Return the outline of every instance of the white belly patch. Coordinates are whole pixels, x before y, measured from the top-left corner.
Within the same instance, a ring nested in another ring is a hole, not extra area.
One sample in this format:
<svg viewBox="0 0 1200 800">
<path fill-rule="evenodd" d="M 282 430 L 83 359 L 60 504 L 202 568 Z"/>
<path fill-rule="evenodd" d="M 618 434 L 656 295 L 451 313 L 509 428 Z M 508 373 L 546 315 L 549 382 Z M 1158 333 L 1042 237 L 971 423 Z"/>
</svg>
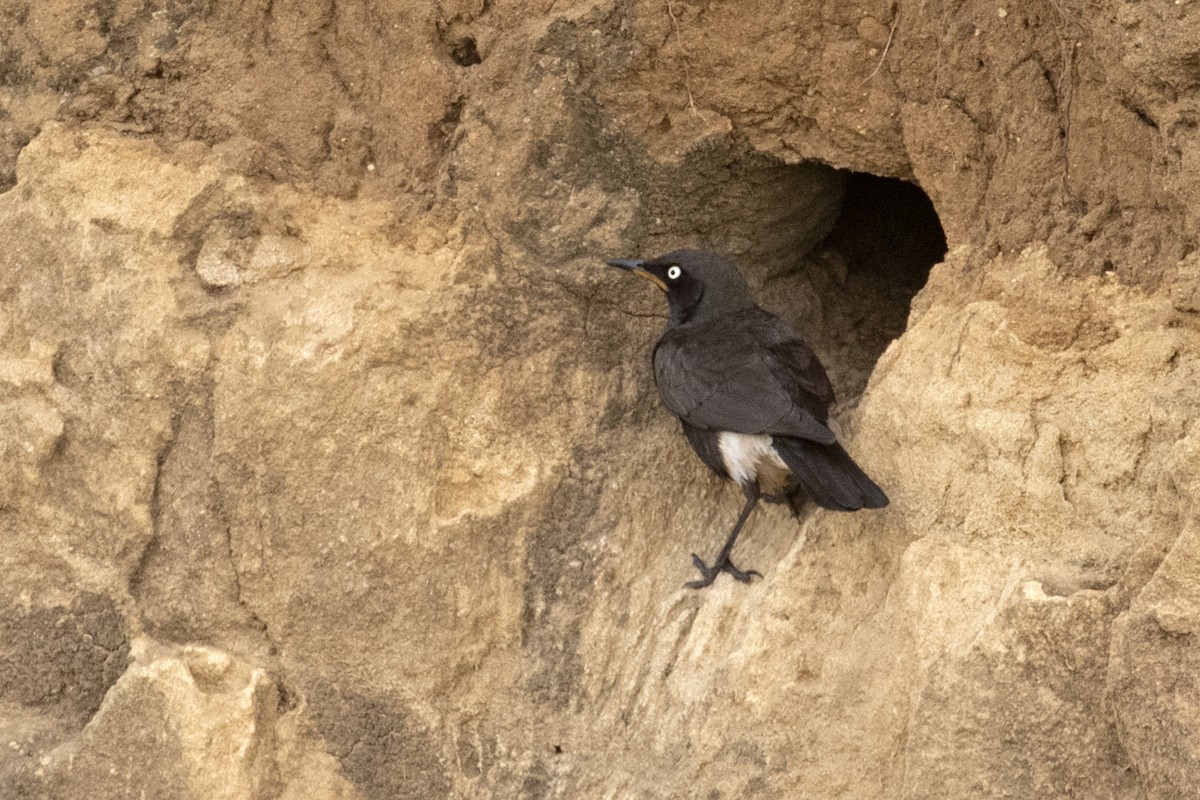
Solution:
<svg viewBox="0 0 1200 800">
<path fill-rule="evenodd" d="M 773 448 L 771 436 L 763 434 L 742 434 L 725 431 L 719 434 L 718 441 L 719 450 L 727 472 L 731 478 L 740 485 L 747 485 L 766 476 L 762 473 L 771 473 L 773 483 L 777 478 L 779 471 L 788 472 L 788 468 Z"/>
</svg>

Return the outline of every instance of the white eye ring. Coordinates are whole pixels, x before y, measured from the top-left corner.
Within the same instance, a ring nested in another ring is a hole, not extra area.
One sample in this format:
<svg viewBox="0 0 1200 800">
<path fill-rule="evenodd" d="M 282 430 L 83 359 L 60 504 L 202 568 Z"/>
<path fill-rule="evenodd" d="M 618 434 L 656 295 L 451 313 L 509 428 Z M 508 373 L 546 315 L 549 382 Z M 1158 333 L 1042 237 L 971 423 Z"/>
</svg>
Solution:
<svg viewBox="0 0 1200 800">
<path fill-rule="evenodd" d="M 681 269 L 678 265 L 674 265 L 669 268 L 667 272 L 667 276 L 670 280 L 674 280 L 679 278 L 681 274 Z"/>
</svg>

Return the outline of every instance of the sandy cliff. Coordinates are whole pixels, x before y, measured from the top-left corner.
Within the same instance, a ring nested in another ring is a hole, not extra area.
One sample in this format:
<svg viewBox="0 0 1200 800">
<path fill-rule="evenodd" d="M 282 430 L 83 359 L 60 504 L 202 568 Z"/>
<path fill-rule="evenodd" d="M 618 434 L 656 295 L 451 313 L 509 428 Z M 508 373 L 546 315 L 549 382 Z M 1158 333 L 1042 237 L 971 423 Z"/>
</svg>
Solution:
<svg viewBox="0 0 1200 800">
<path fill-rule="evenodd" d="M 1200 789 L 1200 257 L 1200 13 L 1193 3 L 661 2 L 102 2 L 0 0 L 0 795 L 17 798 L 1096 798 L 1193 798 Z M 799 523 L 772 505 L 753 517 L 738 553 L 764 580 L 688 592 L 690 552 L 712 553 L 737 513 L 740 493 L 708 476 L 657 403 L 646 354 L 664 319 L 660 298 L 602 268 L 602 257 L 646 255 L 684 244 L 716 247 L 743 262 L 761 299 L 807 335 L 831 370 L 847 447 L 892 496 L 888 510 L 845 515 L 814 511 Z"/>
</svg>

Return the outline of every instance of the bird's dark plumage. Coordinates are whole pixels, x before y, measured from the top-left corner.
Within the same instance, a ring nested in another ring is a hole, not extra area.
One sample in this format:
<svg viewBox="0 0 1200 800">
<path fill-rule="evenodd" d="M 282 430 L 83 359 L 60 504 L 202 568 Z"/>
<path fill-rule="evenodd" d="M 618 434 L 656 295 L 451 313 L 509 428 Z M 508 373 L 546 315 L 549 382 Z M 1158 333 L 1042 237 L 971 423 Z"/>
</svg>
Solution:
<svg viewBox="0 0 1200 800">
<path fill-rule="evenodd" d="M 737 570 L 728 557 L 746 519 L 762 493 L 790 501 L 794 507 L 805 495 L 823 508 L 846 511 L 887 506 L 887 496 L 850 458 L 826 423 L 834 395 L 825 370 L 811 349 L 780 319 L 756 305 L 746 283 L 732 262 L 706 251 L 679 250 L 648 260 L 616 259 L 607 263 L 643 277 L 666 293 L 670 313 L 667 327 L 655 346 L 652 358 L 657 386 L 664 405 L 679 418 L 690 445 L 714 472 L 739 484 L 748 499 L 733 530 L 711 568 L 694 554 L 692 559 L 704 577 L 687 585 L 696 589 L 710 584 L 722 570 L 745 582 L 756 573 Z"/>
<path fill-rule="evenodd" d="M 707 430 L 721 430 L 739 433 L 794 436 L 831 445 L 836 437 L 824 423 L 833 395 L 827 376 L 813 353 L 777 318 L 755 305 L 714 319 L 689 322 L 668 328 L 654 348 L 653 361 L 657 385 L 665 406 L 683 421 Z"/>
</svg>

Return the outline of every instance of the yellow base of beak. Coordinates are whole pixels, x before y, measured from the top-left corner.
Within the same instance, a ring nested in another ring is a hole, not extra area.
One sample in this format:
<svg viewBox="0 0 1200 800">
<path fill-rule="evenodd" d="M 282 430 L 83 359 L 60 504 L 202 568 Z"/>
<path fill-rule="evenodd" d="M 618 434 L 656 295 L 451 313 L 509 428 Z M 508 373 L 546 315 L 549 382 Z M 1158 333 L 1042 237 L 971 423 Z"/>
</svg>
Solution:
<svg viewBox="0 0 1200 800">
<path fill-rule="evenodd" d="M 665 293 L 668 291 L 667 285 L 659 278 L 652 273 L 641 269 L 630 270 L 639 277 L 644 279 L 653 284 L 658 288 Z"/>
</svg>

